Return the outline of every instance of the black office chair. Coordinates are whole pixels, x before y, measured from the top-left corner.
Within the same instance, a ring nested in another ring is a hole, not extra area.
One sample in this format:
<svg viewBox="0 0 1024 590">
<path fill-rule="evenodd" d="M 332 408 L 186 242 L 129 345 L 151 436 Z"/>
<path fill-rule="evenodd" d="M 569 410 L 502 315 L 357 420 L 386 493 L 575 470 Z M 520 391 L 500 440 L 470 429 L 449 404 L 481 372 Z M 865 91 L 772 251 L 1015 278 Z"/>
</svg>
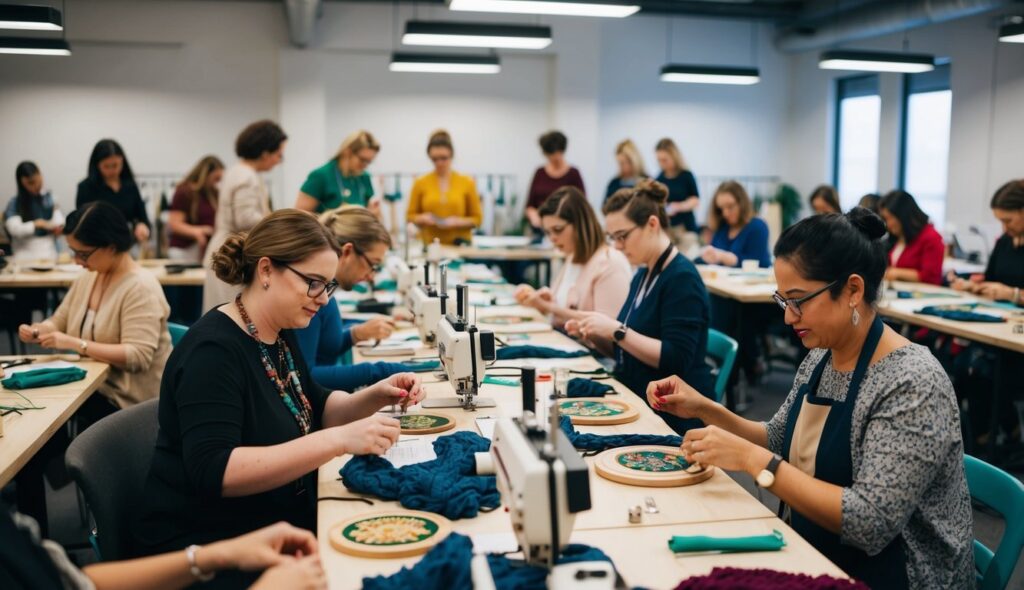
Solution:
<svg viewBox="0 0 1024 590">
<path fill-rule="evenodd" d="M 131 519 L 143 494 L 144 483 L 150 467 L 158 429 L 158 398 L 116 412 L 94 424 L 76 437 L 67 449 L 65 460 L 69 473 L 82 491 L 96 524 L 91 540 L 99 558 L 104 561 L 118 560 L 130 557 L 129 544 Z"/>
</svg>

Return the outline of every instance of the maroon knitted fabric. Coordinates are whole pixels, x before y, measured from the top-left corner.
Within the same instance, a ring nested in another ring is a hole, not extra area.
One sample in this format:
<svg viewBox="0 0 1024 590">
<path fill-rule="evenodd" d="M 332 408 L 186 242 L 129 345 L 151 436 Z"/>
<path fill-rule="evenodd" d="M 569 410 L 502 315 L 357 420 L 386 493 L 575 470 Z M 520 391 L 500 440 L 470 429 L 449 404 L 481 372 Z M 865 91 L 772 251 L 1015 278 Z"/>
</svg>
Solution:
<svg viewBox="0 0 1024 590">
<path fill-rule="evenodd" d="M 870 590 L 865 584 L 855 581 L 836 578 L 826 575 L 814 577 L 804 574 L 797 574 L 765 569 L 746 569 L 727 567 L 715 567 L 710 574 L 692 577 L 682 581 L 675 590 Z"/>
</svg>

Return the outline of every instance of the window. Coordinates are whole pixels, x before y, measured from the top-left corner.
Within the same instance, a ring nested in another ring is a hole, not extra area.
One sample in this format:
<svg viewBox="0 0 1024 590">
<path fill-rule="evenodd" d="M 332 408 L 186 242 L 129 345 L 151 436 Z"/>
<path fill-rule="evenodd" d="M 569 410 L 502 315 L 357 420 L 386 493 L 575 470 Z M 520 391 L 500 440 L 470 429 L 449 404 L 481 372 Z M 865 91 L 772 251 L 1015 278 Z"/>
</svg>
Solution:
<svg viewBox="0 0 1024 590">
<path fill-rule="evenodd" d="M 934 225 L 941 229 L 945 220 L 949 155 L 949 147 L 952 95 L 949 80 L 949 65 L 942 65 L 929 72 L 905 76 L 904 120 L 901 163 L 899 181 L 901 187 L 915 197 L 919 205 L 929 216 Z"/>
<path fill-rule="evenodd" d="M 833 181 L 839 193 L 844 210 L 854 207 L 864 194 L 878 192 L 878 161 L 881 103 L 878 87 L 878 76 L 870 75 L 839 79 L 837 89 L 836 124 L 833 174 Z"/>
</svg>

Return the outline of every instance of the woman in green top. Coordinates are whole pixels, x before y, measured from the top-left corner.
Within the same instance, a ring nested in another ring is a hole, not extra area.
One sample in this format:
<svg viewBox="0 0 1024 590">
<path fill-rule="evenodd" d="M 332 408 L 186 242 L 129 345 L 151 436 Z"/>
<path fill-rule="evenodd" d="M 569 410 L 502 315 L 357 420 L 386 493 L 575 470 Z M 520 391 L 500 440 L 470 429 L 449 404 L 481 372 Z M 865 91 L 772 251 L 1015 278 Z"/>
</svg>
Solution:
<svg viewBox="0 0 1024 590">
<path fill-rule="evenodd" d="M 370 132 L 361 130 L 351 134 L 344 139 L 335 157 L 322 166 L 311 171 L 301 188 L 295 206 L 298 209 L 319 213 L 337 208 L 343 205 L 356 205 L 366 207 L 379 216 L 380 201 L 373 198 L 374 193 L 370 177 L 366 169 L 376 156 L 381 146 Z"/>
</svg>

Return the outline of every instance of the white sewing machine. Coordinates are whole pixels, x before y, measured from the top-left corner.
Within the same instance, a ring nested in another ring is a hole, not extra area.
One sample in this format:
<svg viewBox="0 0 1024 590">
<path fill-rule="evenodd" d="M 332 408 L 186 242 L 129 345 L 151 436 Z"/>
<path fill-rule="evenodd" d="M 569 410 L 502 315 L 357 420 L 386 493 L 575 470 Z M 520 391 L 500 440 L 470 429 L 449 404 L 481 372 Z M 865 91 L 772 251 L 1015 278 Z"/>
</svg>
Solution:
<svg viewBox="0 0 1024 590">
<path fill-rule="evenodd" d="M 409 294 L 412 288 L 416 286 L 415 271 L 416 267 L 410 267 L 408 263 L 400 257 L 392 255 L 388 257 L 385 266 L 389 273 L 396 280 L 396 290 L 404 302 L 408 302 Z"/>
<path fill-rule="evenodd" d="M 424 263 L 424 282 L 411 287 L 406 298 L 406 304 L 408 309 L 413 316 L 413 320 L 417 327 L 422 342 L 427 346 L 431 346 L 436 342 L 437 328 L 443 314 L 443 308 L 442 297 L 430 283 L 430 263 Z M 446 278 L 442 272 L 441 282 L 442 286 Z"/>
<path fill-rule="evenodd" d="M 538 421 L 533 411 L 536 399 L 534 389 L 535 371 L 525 368 L 523 376 L 523 394 L 524 410 L 522 418 L 498 418 L 489 453 L 476 454 L 478 473 L 496 473 L 497 485 L 512 520 L 512 527 L 527 564 L 549 568 L 548 589 L 610 589 L 616 587 L 617 575 L 612 564 L 604 561 L 579 562 L 555 565 L 555 559 L 571 537 L 576 514 L 591 508 L 588 466 L 559 427 L 557 406 L 551 409 L 551 422 L 546 425 Z M 474 590 L 493 589 L 494 585 L 485 555 L 477 555 L 472 562 Z"/>
<path fill-rule="evenodd" d="M 485 363 L 496 359 L 496 343 L 494 333 L 486 330 L 480 330 L 468 321 L 469 298 L 467 285 L 457 285 L 456 314 L 446 313 L 436 326 L 436 338 L 438 353 L 444 373 L 455 390 L 456 397 L 440 398 L 427 398 L 422 405 L 426 408 L 441 408 L 460 407 L 471 411 L 479 407 L 493 407 L 497 404 L 491 399 L 478 397 L 479 389 L 486 372 Z M 443 292 L 439 297 L 442 307 L 446 311 L 446 296 Z"/>
</svg>

